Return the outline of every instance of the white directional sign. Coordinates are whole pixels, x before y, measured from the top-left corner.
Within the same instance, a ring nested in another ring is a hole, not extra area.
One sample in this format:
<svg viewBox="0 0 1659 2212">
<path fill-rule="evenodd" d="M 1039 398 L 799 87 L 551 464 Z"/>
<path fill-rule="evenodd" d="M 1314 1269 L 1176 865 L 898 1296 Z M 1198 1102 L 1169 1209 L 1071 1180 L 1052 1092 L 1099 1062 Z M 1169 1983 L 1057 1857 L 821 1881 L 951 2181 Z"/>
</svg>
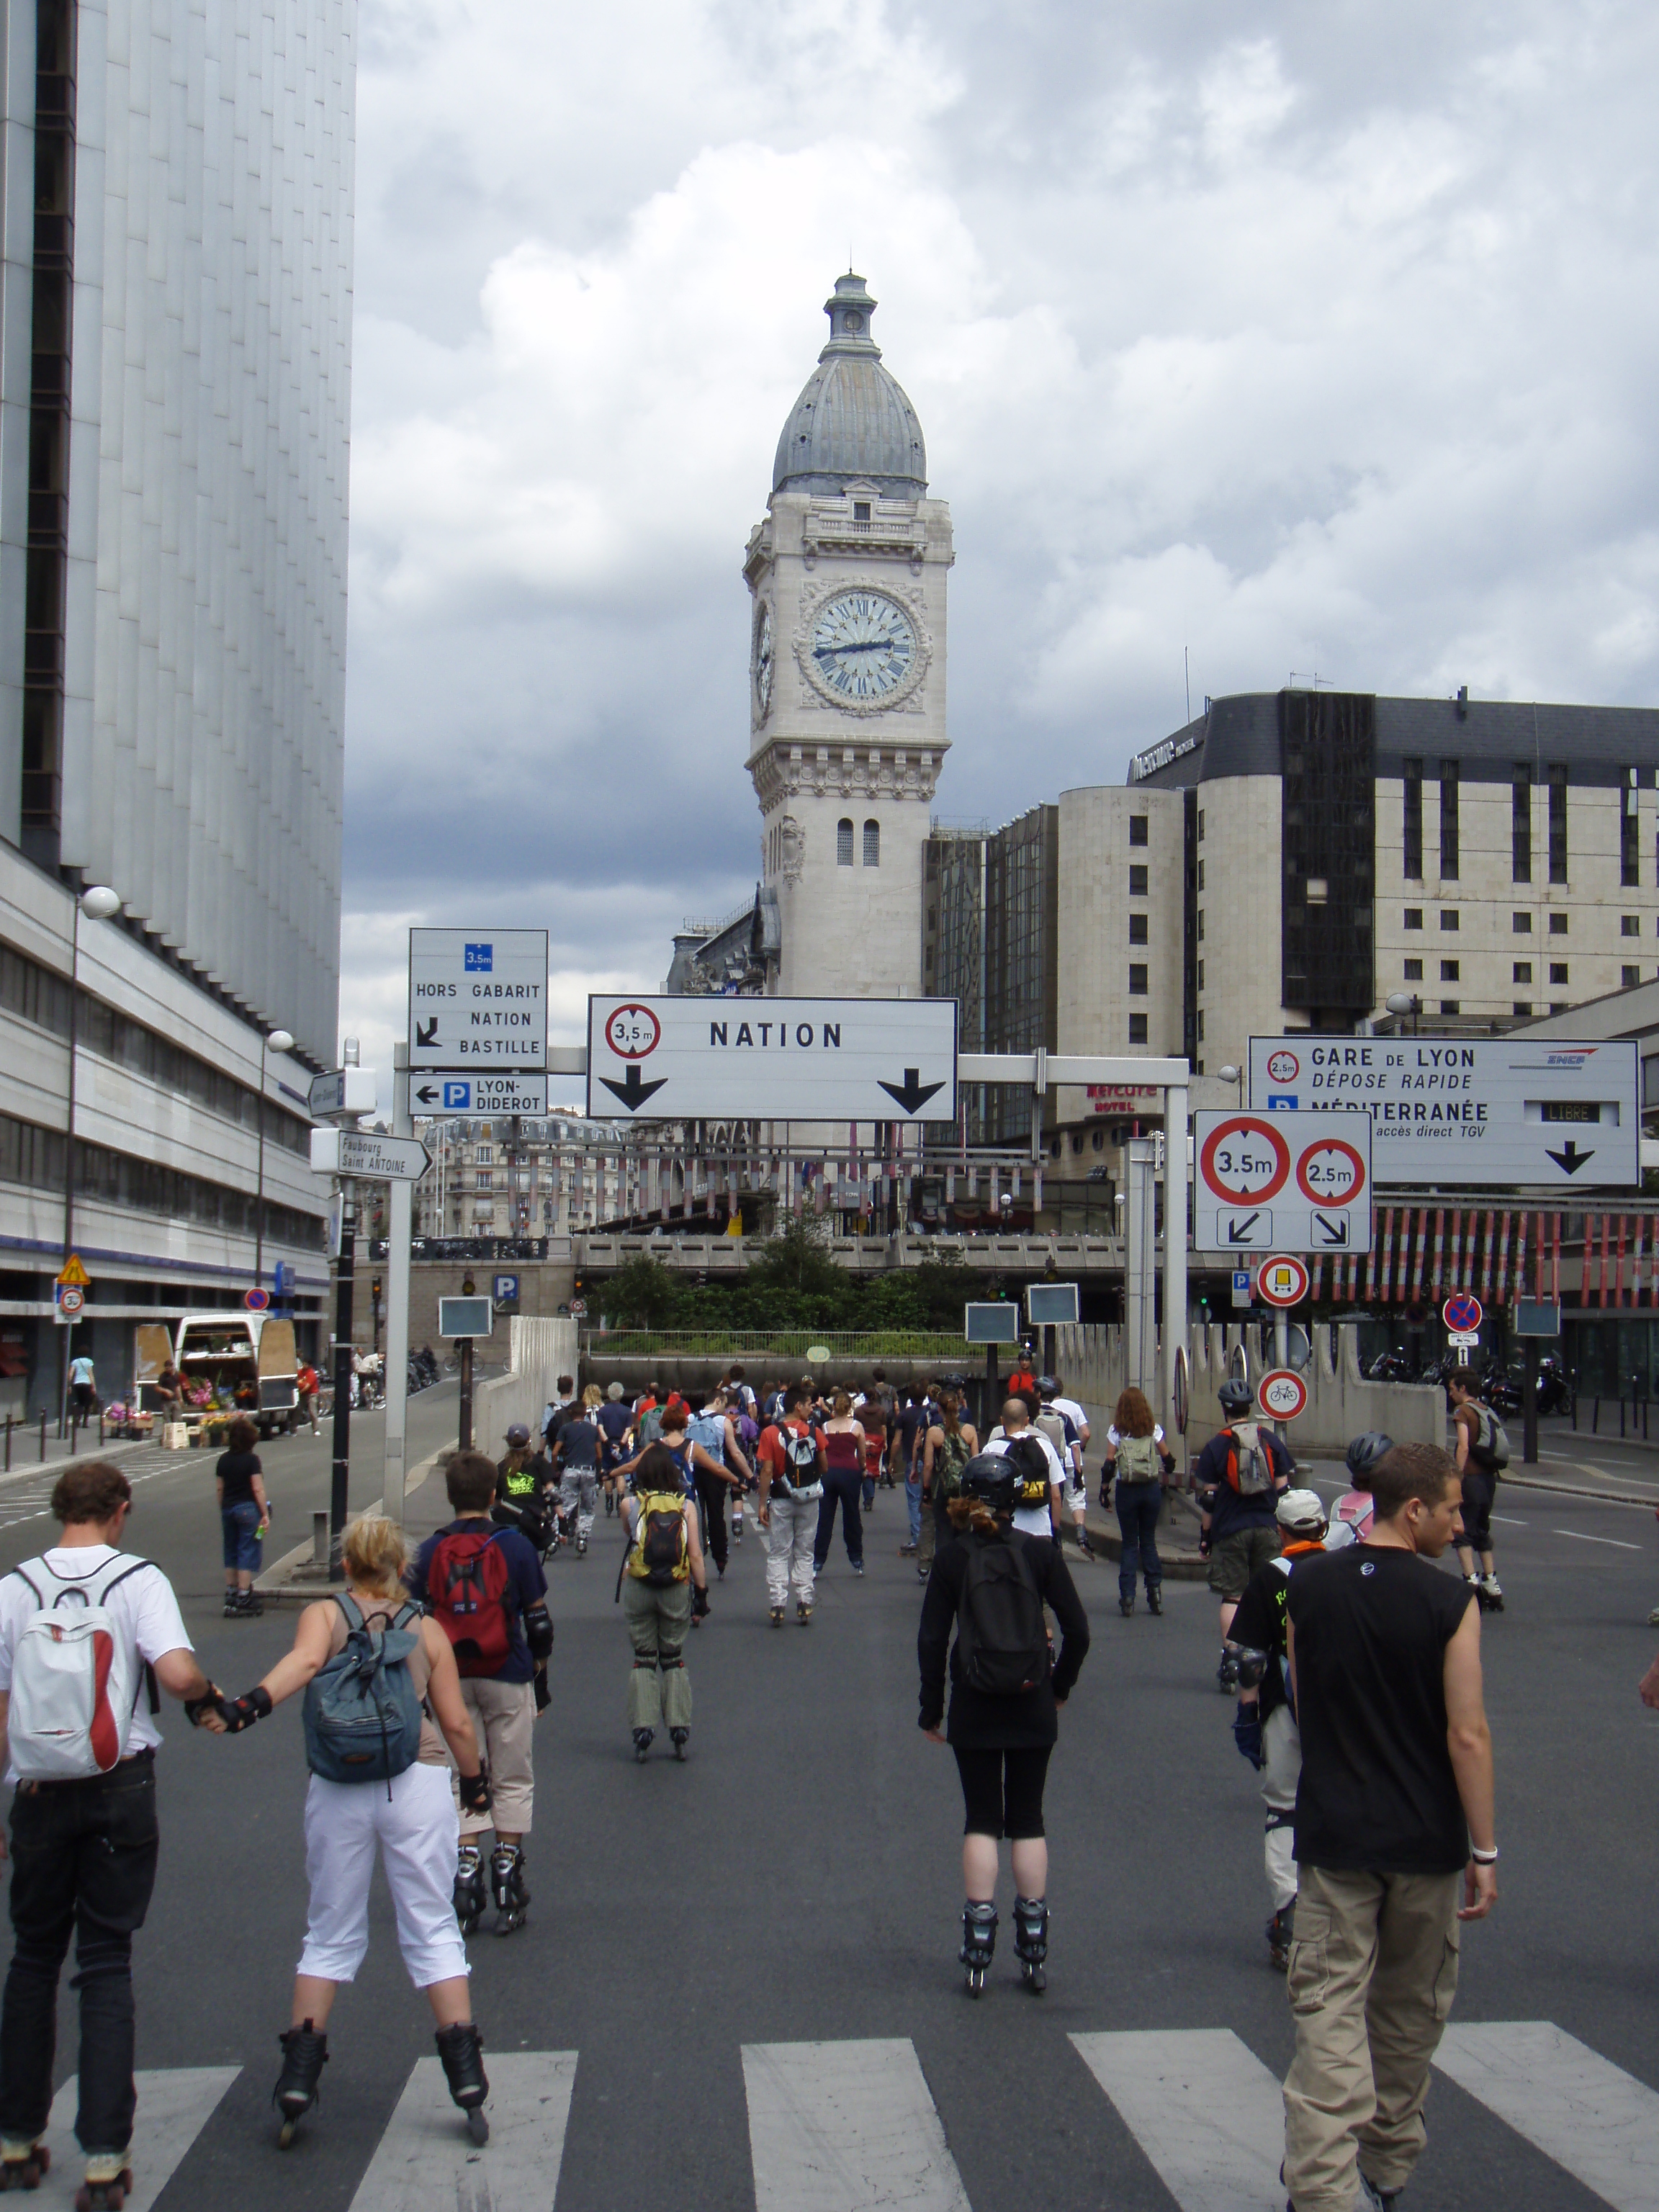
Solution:
<svg viewBox="0 0 1659 2212">
<path fill-rule="evenodd" d="M 948 1122 L 956 1119 L 957 1002 L 953 1000 L 828 1000 L 593 996 L 589 1001 L 587 1113 L 594 1116 L 679 1120 L 738 1115 L 757 1119 Z"/>
<path fill-rule="evenodd" d="M 1633 1188 L 1640 1186 L 1639 1068 L 1635 1040 L 1574 1042 L 1519 1032 L 1502 1039 L 1258 1037 L 1250 1040 L 1251 1107 L 1267 1112 L 1363 1109 L 1372 1121 L 1376 1181 L 1386 1186 L 1438 1184 L 1449 1188 Z"/>
<path fill-rule="evenodd" d="M 426 1170 L 430 1158 L 420 1139 L 320 1127 L 310 1132 L 310 1164 L 313 1172 L 374 1180 L 417 1180 Z"/>
<path fill-rule="evenodd" d="M 544 1117 L 547 1112 L 548 1085 L 545 1075 L 452 1075 L 435 1073 L 414 1079 L 411 1085 L 411 1109 L 416 1115 L 437 1118 L 461 1115 Z"/>
<path fill-rule="evenodd" d="M 1360 1113 L 1337 1116 L 1300 1112 L 1253 1113 L 1228 1110 L 1201 1112 L 1194 1116 L 1194 1245 L 1199 1250 L 1365 1253 L 1370 1249 L 1370 1117 Z"/>
<path fill-rule="evenodd" d="M 434 1070 L 525 1073 L 545 1072 L 548 933 L 545 930 L 414 928 L 410 931 L 409 1051 L 410 1072 Z"/>
<path fill-rule="evenodd" d="M 314 1076 L 309 1085 L 307 1108 L 313 1119 L 320 1120 L 337 1115 L 352 1116 L 375 1112 L 377 1104 L 377 1077 L 374 1070 L 353 1066 Z"/>
</svg>

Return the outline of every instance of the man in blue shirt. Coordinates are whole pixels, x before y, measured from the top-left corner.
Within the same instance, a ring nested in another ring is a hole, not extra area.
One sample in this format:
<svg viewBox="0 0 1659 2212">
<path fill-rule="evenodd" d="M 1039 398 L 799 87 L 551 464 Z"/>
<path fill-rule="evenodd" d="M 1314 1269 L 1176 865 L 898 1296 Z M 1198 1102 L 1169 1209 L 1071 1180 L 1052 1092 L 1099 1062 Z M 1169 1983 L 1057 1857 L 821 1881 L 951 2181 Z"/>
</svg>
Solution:
<svg viewBox="0 0 1659 2212">
<path fill-rule="evenodd" d="M 1288 1449 L 1267 1426 L 1249 1419 L 1254 1393 L 1244 1381 L 1230 1377 L 1217 1394 L 1228 1425 L 1215 1432 L 1194 1465 L 1194 1481 L 1203 1513 L 1200 1551 L 1209 1561 L 1209 1586 L 1220 1602 L 1220 1626 L 1223 1646 L 1217 1681 L 1223 1691 L 1232 1694 L 1239 1687 L 1237 1662 L 1225 1650 L 1236 1608 L 1255 1571 L 1281 1551 L 1281 1539 L 1276 1519 L 1277 1502 L 1295 1474 L 1295 1462 Z"/>
</svg>

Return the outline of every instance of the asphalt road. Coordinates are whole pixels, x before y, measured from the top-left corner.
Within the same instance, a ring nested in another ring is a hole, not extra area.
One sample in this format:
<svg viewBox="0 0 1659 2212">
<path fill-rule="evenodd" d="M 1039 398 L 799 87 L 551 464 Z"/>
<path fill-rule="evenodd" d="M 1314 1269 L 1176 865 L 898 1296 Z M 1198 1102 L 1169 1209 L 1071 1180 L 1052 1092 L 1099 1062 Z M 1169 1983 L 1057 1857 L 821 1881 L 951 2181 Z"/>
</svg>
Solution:
<svg viewBox="0 0 1659 2212">
<path fill-rule="evenodd" d="M 603 2212 L 623 2204 L 961 2203 L 925 2191 L 860 2196 L 821 2172 L 796 2196 L 757 2197 L 742 2046 L 894 2039 L 912 2048 L 973 2212 L 1075 2207 L 1167 2208 L 1176 2198 L 1068 2038 L 1102 2031 L 1228 2030 L 1276 2076 L 1292 2047 L 1283 1982 L 1266 1964 L 1260 1802 L 1214 1686 L 1215 1607 L 1201 1586 L 1169 1583 L 1165 1618 L 1119 1619 L 1111 1569 L 1079 1570 L 1096 1635 L 1051 1773 L 1051 1986 L 1040 2002 L 1018 1986 L 1006 1893 L 998 1960 L 983 2002 L 967 2000 L 957 1962 L 960 1803 L 951 1759 L 915 1729 L 915 1576 L 898 1554 L 902 1502 L 884 1492 L 871 1524 L 866 1580 L 853 1579 L 837 1545 L 810 1630 L 769 1628 L 752 1531 L 690 1651 L 696 1705 L 690 1761 L 634 1765 L 623 1713 L 629 1647 L 613 1601 L 616 1525 L 601 1521 L 591 1555 L 554 1563 L 555 1704 L 539 1724 L 530 1925 L 511 1940 L 473 1940 L 475 2007 L 491 2054 L 577 2054 L 562 2163 L 544 2157 L 532 2185 L 464 2201 L 435 2171 L 374 2202 L 422 2208 L 490 2203 Z M 1634 1693 L 1659 1637 L 1644 1626 L 1659 1589 L 1650 1512 L 1511 1488 L 1499 1496 L 1499 1564 L 1510 1607 L 1486 1625 L 1488 1695 L 1497 1746 L 1503 1894 L 1494 1919 L 1467 1933 L 1457 2023 L 1551 2021 L 1643 2084 L 1659 2088 L 1652 1860 L 1659 1724 Z M 293 1708 L 235 1741 L 192 1735 L 175 1712 L 160 1764 L 164 1849 L 155 1904 L 137 1950 L 142 2067 L 240 2069 L 157 2200 L 164 2212 L 210 2204 L 348 2212 L 414 2066 L 433 2052 L 428 2015 L 404 1978 L 378 1882 L 369 1959 L 335 2013 L 324 2102 L 289 2154 L 276 2152 L 268 2101 L 306 1907 L 300 1819 L 306 1778 Z M 194 1457 L 143 1467 L 131 1539 L 173 1576 L 205 1667 L 230 1690 L 246 1687 L 288 1643 L 294 1615 L 224 1622 L 210 1464 Z M 1601 2200 L 1468 2093 L 1437 2074 L 1411 2212 L 1510 2202 L 1541 2212 Z M 301 1438 L 264 1455 L 284 1536 L 326 1496 L 325 1448 Z M 0 1492 L 0 1566 L 31 1554 L 51 1533 L 23 1483 Z M 449 1385 L 411 1402 L 411 1460 L 443 1442 L 455 1405 Z M 871 2091 L 835 2112 L 853 2166 Z M 379 1492 L 379 1455 L 363 1452 L 353 1503 Z M 73 1998 L 65 1992 L 59 2076 L 74 2069 Z M 1225 2203 L 1274 2203 L 1268 2172 Z M 442 1505 L 428 1483 L 410 1513 L 424 1529 Z"/>
</svg>

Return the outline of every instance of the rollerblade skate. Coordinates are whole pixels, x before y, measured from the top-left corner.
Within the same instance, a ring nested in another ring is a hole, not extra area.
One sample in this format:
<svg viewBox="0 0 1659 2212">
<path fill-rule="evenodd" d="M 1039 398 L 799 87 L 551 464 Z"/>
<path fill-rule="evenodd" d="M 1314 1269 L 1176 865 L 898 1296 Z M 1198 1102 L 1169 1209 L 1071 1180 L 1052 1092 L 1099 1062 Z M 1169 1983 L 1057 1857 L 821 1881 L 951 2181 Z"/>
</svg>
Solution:
<svg viewBox="0 0 1659 2212">
<path fill-rule="evenodd" d="M 283 2033 L 278 2039 L 283 2052 L 283 2067 L 271 2098 L 282 2114 L 278 2139 L 279 2148 L 287 2148 L 291 2144 L 299 2122 L 318 2100 L 320 2075 L 328 2057 L 325 2033 L 316 2032 L 308 2020 Z"/>
<path fill-rule="evenodd" d="M 676 1759 L 684 1763 L 686 1758 L 690 1728 L 684 1726 L 671 1727 L 670 1734 Z"/>
<path fill-rule="evenodd" d="M 1146 1595 L 1148 1612 L 1155 1616 L 1161 1616 L 1164 1611 L 1161 1587 L 1161 1583 L 1155 1583 L 1147 1585 Z"/>
<path fill-rule="evenodd" d="M 482 2107 L 489 2090 L 482 2060 L 483 2038 L 474 2024 L 456 2024 L 436 2032 L 435 2042 L 452 2099 L 465 2114 L 469 2135 L 475 2144 L 483 2145 L 489 2138 L 489 2124 Z"/>
<path fill-rule="evenodd" d="M 963 1910 L 963 1941 L 958 1957 L 966 1972 L 968 1994 L 976 1999 L 981 1994 L 988 1969 L 993 1960 L 998 1917 L 994 1903 L 968 1901 Z"/>
<path fill-rule="evenodd" d="M 239 1594 L 234 1589 L 227 1589 L 224 1594 L 222 1607 L 222 1618 L 234 1619 L 240 1617 L 241 1610 L 239 1601 Z"/>
<path fill-rule="evenodd" d="M 473 1934 L 487 1903 L 486 1886 L 480 1849 L 473 1843 L 460 1845 L 453 1892 L 453 1905 L 463 1936 Z"/>
<path fill-rule="evenodd" d="M 43 2141 L 31 2142 L 26 2138 L 0 2138 L 0 2194 L 13 2190 L 33 2191 L 50 2167 L 50 2150 Z"/>
<path fill-rule="evenodd" d="M 131 2146 L 123 2151 L 88 2154 L 87 2179 L 75 2196 L 76 2212 L 119 2212 L 133 2184 Z"/>
<path fill-rule="evenodd" d="M 576 1539 L 576 1553 L 579 1557 L 586 1556 L 590 1540 L 588 1534 L 579 1529 Z"/>
<path fill-rule="evenodd" d="M 1504 1594 L 1494 1572 L 1482 1576 L 1478 1585 L 1480 1602 L 1484 1609 L 1501 1613 L 1504 1609 Z"/>
<path fill-rule="evenodd" d="M 804 1627 L 809 1626 L 812 1616 L 812 1607 L 804 1600 L 798 1600 L 796 1609 L 797 1624 Z"/>
<path fill-rule="evenodd" d="M 1287 1972 L 1294 1921 L 1294 1904 L 1279 1909 L 1267 1924 L 1266 1931 L 1272 1966 L 1279 1972 Z"/>
<path fill-rule="evenodd" d="M 642 1763 L 648 1758 L 654 1736 L 654 1729 L 647 1726 L 633 1729 L 633 1744 L 636 1761 Z"/>
<path fill-rule="evenodd" d="M 775 1628 L 782 1626 L 785 1619 L 785 1608 L 781 1605 L 775 1605 L 769 1608 L 769 1619 L 771 1626 Z"/>
<path fill-rule="evenodd" d="M 509 1936 L 525 1924 L 531 1896 L 524 1879 L 524 1853 L 518 1844 L 498 1844 L 492 1856 L 490 1867 L 491 1887 L 497 1915 L 495 1933 L 499 1936 Z"/>
<path fill-rule="evenodd" d="M 1121 1595 L 1119 1601 L 1120 1613 L 1125 1619 L 1133 1617 L 1135 1611 L 1135 1602 L 1133 1592 L 1126 1595 Z"/>
<path fill-rule="evenodd" d="M 1045 1899 L 1032 1899 L 1017 1896 L 1014 1909 L 1016 1954 L 1020 1962 L 1024 1985 L 1034 1994 L 1042 1995 L 1046 1988 L 1046 1960 L 1048 1944 L 1048 1909 Z"/>
</svg>

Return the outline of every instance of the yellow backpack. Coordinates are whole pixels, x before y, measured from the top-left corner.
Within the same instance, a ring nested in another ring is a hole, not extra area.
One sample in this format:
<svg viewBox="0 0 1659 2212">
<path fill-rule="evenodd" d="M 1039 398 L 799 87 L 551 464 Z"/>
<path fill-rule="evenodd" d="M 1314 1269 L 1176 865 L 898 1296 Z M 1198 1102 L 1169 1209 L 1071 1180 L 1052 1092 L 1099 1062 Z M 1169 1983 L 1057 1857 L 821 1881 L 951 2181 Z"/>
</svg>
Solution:
<svg viewBox="0 0 1659 2212">
<path fill-rule="evenodd" d="M 635 1535 L 625 1559 L 626 1573 L 658 1588 L 687 1581 L 691 1572 L 685 1516 L 687 1500 L 683 1494 L 670 1492 L 642 1492 L 635 1501 Z"/>
</svg>

